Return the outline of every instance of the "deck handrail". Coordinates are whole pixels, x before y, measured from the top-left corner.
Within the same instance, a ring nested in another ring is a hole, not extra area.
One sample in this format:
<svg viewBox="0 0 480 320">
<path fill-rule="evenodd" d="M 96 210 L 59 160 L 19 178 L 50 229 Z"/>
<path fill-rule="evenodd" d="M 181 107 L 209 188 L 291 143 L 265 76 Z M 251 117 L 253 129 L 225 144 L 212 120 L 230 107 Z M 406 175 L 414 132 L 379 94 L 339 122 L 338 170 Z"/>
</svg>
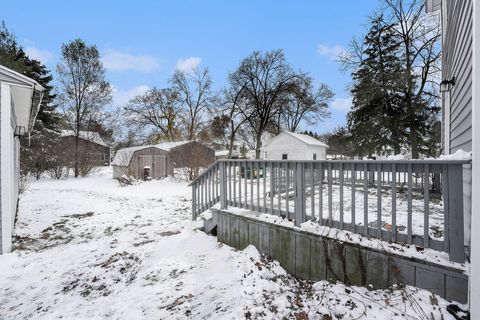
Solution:
<svg viewBox="0 0 480 320">
<path fill-rule="evenodd" d="M 209 166 L 199 175 L 188 184 L 188 186 L 192 186 L 194 184 L 199 180 L 206 174 L 210 171 L 212 170 L 212 168 L 216 166 L 220 160 L 217 160 L 214 162 Z"/>
<path fill-rule="evenodd" d="M 277 215 L 294 221 L 296 227 L 307 221 L 314 221 L 320 224 L 388 241 L 399 242 L 436 250 L 448 252 L 452 261 L 465 262 L 463 214 L 463 166 L 472 163 L 468 160 L 308 160 L 304 161 L 288 160 L 260 160 L 226 159 L 217 161 L 188 185 L 192 187 L 192 218 L 195 220 L 199 214 L 218 203 L 223 210 L 229 206 L 252 210 L 257 212 Z"/>
</svg>

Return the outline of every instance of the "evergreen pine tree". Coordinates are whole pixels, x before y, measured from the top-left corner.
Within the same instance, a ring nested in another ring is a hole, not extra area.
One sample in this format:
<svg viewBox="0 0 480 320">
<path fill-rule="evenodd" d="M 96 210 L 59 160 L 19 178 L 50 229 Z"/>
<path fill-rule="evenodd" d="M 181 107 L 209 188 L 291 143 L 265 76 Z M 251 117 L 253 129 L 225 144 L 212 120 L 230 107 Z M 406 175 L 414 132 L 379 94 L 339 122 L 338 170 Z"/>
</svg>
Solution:
<svg viewBox="0 0 480 320">
<path fill-rule="evenodd" d="M 21 167 L 24 174 L 31 172 L 39 179 L 41 173 L 47 169 L 49 160 L 52 155 L 52 151 L 57 141 L 56 131 L 60 120 L 60 116 L 55 110 L 54 98 L 52 82 L 52 75 L 45 65 L 38 61 L 28 57 L 22 47 L 18 45 L 15 36 L 7 28 L 5 22 L 2 22 L 0 29 L 0 64 L 37 81 L 44 88 L 43 97 L 31 136 L 23 136 L 21 143 Z"/>
<path fill-rule="evenodd" d="M 353 101 L 353 106 L 347 117 L 348 127 L 356 149 L 355 153 L 363 155 L 374 154 L 386 149 L 393 149 L 395 153 L 399 153 L 401 145 L 405 143 L 405 130 L 402 124 L 402 88 L 401 81 L 403 72 L 401 60 L 397 55 L 399 40 L 393 31 L 393 26 L 385 23 L 383 16 L 380 15 L 372 19 L 370 29 L 364 40 L 365 49 L 363 53 L 364 57 L 358 68 L 352 74 L 354 84 L 351 90 Z"/>
</svg>

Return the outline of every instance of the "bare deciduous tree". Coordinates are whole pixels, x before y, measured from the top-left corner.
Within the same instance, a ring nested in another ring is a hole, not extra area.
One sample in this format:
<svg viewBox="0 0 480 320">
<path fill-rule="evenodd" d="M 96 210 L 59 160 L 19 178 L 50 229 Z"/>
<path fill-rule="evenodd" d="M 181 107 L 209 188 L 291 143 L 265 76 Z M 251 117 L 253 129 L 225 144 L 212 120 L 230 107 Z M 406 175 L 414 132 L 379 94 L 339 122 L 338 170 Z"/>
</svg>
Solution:
<svg viewBox="0 0 480 320">
<path fill-rule="evenodd" d="M 127 118 L 136 123 L 140 129 L 151 127 L 161 132 L 163 140 L 174 141 L 179 138 L 180 132 L 177 123 L 180 111 L 179 102 L 179 94 L 175 91 L 171 89 L 160 89 L 154 88 L 144 93 L 133 98 L 125 108 L 125 113 L 127 114 Z"/>
<path fill-rule="evenodd" d="M 241 104 L 246 102 L 243 95 L 245 94 L 244 87 L 243 85 L 239 87 L 237 83 L 230 83 L 230 86 L 225 89 L 223 95 L 224 99 L 225 111 L 224 111 L 227 116 L 229 120 L 229 124 L 227 132 L 228 146 L 228 154 L 227 159 L 232 157 L 233 148 L 239 131 L 242 127 L 248 120 L 242 111 L 245 109 L 245 106 Z"/>
<path fill-rule="evenodd" d="M 301 123 L 312 125 L 319 121 L 322 121 L 329 116 L 328 105 L 334 95 L 330 88 L 325 84 L 321 84 L 316 92 L 314 92 L 313 83 L 313 79 L 308 76 L 298 77 L 293 88 L 293 89 L 287 96 L 286 103 L 284 106 L 284 111 L 281 112 L 281 120 L 286 129 L 291 132 L 295 132 L 298 130 Z"/>
<path fill-rule="evenodd" d="M 212 82 L 207 68 L 201 68 L 197 66 L 190 72 L 178 70 L 175 71 L 170 81 L 173 89 L 178 92 L 181 105 L 183 109 L 182 121 L 185 128 L 185 138 L 189 140 L 196 140 L 196 139 L 208 120 L 207 116 L 212 104 L 214 97 L 212 90 Z"/>
<path fill-rule="evenodd" d="M 286 61 L 283 51 L 279 49 L 263 53 L 256 51 L 242 61 L 236 71 L 229 75 L 229 82 L 237 88 L 242 88 L 242 102 L 239 106 L 239 110 L 242 115 L 255 135 L 255 144 L 256 158 L 260 158 L 261 141 L 263 133 L 281 111 L 286 92 L 292 90 L 295 80 L 304 74 L 299 72 L 295 72 L 292 68 Z"/>
<path fill-rule="evenodd" d="M 64 117 L 69 126 L 75 133 L 75 148 L 74 171 L 75 177 L 79 176 L 79 151 L 80 131 L 85 129 L 91 119 L 95 119 L 102 108 L 111 101 L 111 96 L 112 90 L 105 78 L 105 70 L 101 61 L 99 52 L 95 45 L 89 46 L 81 39 L 76 39 L 69 43 L 62 45 L 62 55 L 60 63 L 56 66 L 59 84 L 58 89 L 58 100 L 63 109 Z"/>
<path fill-rule="evenodd" d="M 385 0 L 385 13 L 390 16 L 391 23 L 397 27 L 395 29 L 402 41 L 401 48 L 401 55 L 404 59 L 406 73 L 404 98 L 408 117 L 409 135 L 413 158 L 418 158 L 421 142 L 425 133 L 425 123 L 436 119 L 423 119 L 425 114 L 436 114 L 435 110 L 429 110 L 438 98 L 435 88 L 438 87 L 437 80 L 439 71 L 440 55 L 440 43 L 441 36 L 438 19 L 425 14 L 425 1 L 415 0 L 408 2 L 401 0 Z"/>
</svg>

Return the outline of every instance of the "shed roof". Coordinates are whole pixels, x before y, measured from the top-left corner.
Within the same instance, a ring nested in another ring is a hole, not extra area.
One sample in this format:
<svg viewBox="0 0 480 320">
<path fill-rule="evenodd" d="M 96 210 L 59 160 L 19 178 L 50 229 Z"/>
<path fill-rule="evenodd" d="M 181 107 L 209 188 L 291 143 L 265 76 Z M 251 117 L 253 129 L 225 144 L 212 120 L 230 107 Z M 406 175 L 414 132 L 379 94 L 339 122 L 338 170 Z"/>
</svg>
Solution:
<svg viewBox="0 0 480 320">
<path fill-rule="evenodd" d="M 105 141 L 100 135 L 98 132 L 90 131 L 80 131 L 79 136 L 81 139 L 89 141 L 105 147 L 109 147 L 111 146 L 107 143 Z M 60 132 L 60 136 L 62 137 L 75 136 L 75 132 L 72 130 L 63 130 Z"/>
<path fill-rule="evenodd" d="M 141 146 L 137 146 L 120 149 L 116 152 L 115 156 L 112 162 L 112 165 L 121 166 L 128 166 L 130 163 L 134 153 L 139 150 L 148 149 L 146 148 L 156 147 L 153 145 L 145 145 Z"/>
<path fill-rule="evenodd" d="M 288 131 L 284 131 L 277 136 L 271 139 L 265 146 L 269 146 L 268 145 L 282 136 L 287 135 L 293 137 L 298 140 L 305 144 L 310 145 L 319 146 L 327 148 L 329 148 L 329 146 L 319 140 L 312 137 L 308 135 L 296 133 L 293 133 Z"/>
<path fill-rule="evenodd" d="M 163 150 L 168 151 L 169 151 L 174 148 L 188 143 L 192 142 L 192 140 L 185 140 L 183 141 L 171 142 L 167 142 L 161 143 L 154 145 L 156 147 Z"/>
</svg>

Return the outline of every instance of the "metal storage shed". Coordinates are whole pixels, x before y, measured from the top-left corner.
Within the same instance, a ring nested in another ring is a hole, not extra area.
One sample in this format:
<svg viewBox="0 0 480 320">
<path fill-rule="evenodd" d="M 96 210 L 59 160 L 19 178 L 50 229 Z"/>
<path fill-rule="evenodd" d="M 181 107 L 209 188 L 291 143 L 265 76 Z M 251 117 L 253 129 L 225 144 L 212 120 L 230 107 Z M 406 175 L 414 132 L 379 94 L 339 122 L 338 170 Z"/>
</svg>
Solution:
<svg viewBox="0 0 480 320">
<path fill-rule="evenodd" d="M 125 174 L 139 179 L 143 178 L 143 171 L 146 166 L 150 167 L 150 176 L 154 179 L 159 179 L 173 174 L 173 167 L 171 163 L 169 152 L 161 149 L 155 146 L 150 145 L 148 146 L 140 146 L 127 148 L 118 150 L 112 163 L 113 167 L 113 178 L 118 178 Z"/>
<path fill-rule="evenodd" d="M 117 178 L 125 174 L 132 176 L 139 179 L 143 178 L 145 167 L 149 167 L 151 178 L 156 179 L 162 178 L 168 175 L 173 175 L 174 168 L 178 168 L 187 167 L 191 168 L 202 167 L 207 167 L 215 161 L 215 151 L 195 141 L 180 141 L 178 142 L 167 142 L 154 145 L 138 146 L 118 150 L 112 163 L 113 167 L 113 178 Z"/>
</svg>

